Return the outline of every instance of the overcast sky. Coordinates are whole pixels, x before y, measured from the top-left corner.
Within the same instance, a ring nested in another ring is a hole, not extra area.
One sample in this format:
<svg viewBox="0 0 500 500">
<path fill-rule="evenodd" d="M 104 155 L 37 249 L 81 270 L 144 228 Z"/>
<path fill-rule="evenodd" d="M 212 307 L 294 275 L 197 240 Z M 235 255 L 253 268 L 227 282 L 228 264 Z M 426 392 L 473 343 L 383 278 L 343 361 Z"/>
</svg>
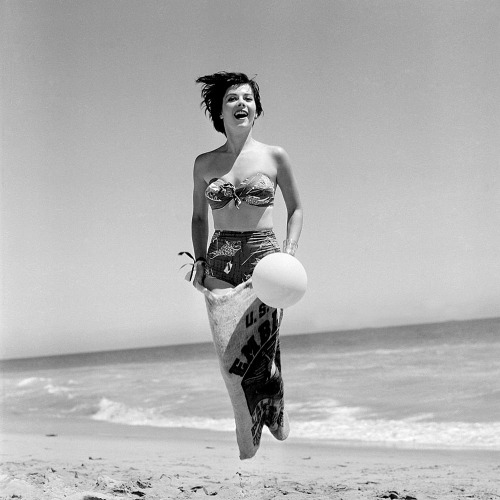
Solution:
<svg viewBox="0 0 500 500">
<path fill-rule="evenodd" d="M 2 24 L 2 358 L 204 341 L 211 340 L 203 296 L 185 281 L 178 251 L 191 250 L 190 227 L 193 160 L 199 154 L 224 143 L 200 109 L 200 93 L 194 81 L 198 76 L 226 69 L 258 76 L 264 110 L 254 129 L 255 139 L 284 147 L 291 155 L 306 213 L 298 255 L 309 275 L 309 290 L 301 302 L 285 312 L 282 334 L 500 316 L 500 56 L 500 2 L 476 0 L 309 0 L 47 1 L 5 0 L 0 4 Z M 286 219 L 282 198 L 278 197 L 274 223 L 280 242 L 285 236 Z"/>
</svg>

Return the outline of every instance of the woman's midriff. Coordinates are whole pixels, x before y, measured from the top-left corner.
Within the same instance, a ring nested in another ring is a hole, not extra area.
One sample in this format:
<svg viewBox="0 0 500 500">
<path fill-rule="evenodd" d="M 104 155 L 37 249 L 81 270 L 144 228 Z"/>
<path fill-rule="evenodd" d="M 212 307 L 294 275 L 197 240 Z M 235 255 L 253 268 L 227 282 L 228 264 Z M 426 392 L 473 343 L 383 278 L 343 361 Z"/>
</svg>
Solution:
<svg viewBox="0 0 500 500">
<path fill-rule="evenodd" d="M 273 206 L 263 208 L 249 205 L 242 203 L 238 209 L 234 206 L 226 206 L 223 209 L 212 211 L 215 230 L 241 231 L 257 231 L 273 228 Z"/>
</svg>

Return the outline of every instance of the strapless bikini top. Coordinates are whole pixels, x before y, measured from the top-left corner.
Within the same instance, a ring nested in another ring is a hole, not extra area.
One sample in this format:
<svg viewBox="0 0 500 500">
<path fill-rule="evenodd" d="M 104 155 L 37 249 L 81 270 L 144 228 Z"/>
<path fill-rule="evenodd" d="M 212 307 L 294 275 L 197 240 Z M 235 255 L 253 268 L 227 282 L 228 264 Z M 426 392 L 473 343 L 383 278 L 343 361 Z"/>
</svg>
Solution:
<svg viewBox="0 0 500 500">
<path fill-rule="evenodd" d="M 231 183 L 220 178 L 212 179 L 209 184 L 205 192 L 205 195 L 212 210 L 221 209 L 234 200 L 235 205 L 238 209 L 243 201 L 250 205 L 262 207 L 272 206 L 274 202 L 275 189 L 272 180 L 266 175 L 260 172 L 245 179 L 237 187 Z"/>
</svg>

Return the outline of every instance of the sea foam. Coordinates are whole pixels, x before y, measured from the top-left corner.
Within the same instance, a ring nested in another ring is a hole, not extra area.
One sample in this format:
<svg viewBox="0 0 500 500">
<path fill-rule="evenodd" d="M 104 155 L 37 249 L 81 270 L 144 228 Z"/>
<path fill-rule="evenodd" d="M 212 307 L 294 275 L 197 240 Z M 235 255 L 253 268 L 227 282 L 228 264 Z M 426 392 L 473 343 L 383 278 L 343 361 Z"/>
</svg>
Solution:
<svg viewBox="0 0 500 500">
<path fill-rule="evenodd" d="M 133 426 L 144 426 L 178 428 L 180 427 L 187 428 L 200 429 L 229 432 L 227 431 L 234 431 L 235 426 L 233 418 L 221 419 L 194 417 L 177 417 L 175 418 L 163 415 L 158 409 L 152 408 L 130 407 L 122 403 L 102 398 L 99 404 L 99 409 L 91 418 L 96 420 Z"/>
</svg>

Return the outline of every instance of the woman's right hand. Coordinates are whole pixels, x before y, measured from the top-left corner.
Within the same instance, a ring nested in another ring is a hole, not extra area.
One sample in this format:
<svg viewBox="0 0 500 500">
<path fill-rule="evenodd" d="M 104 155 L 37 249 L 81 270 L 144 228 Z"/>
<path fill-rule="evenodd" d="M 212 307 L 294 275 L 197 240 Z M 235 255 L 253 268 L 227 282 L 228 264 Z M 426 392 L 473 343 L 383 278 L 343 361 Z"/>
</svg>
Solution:
<svg viewBox="0 0 500 500">
<path fill-rule="evenodd" d="M 204 286 L 205 270 L 205 262 L 201 261 L 199 261 L 194 264 L 194 271 L 193 286 L 197 287 L 197 285 Z"/>
</svg>

